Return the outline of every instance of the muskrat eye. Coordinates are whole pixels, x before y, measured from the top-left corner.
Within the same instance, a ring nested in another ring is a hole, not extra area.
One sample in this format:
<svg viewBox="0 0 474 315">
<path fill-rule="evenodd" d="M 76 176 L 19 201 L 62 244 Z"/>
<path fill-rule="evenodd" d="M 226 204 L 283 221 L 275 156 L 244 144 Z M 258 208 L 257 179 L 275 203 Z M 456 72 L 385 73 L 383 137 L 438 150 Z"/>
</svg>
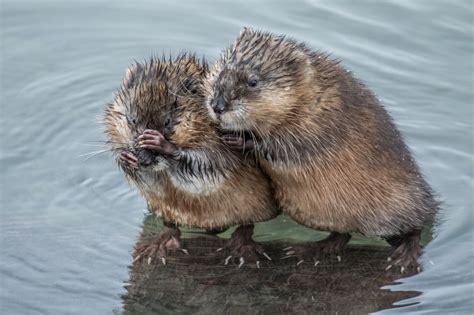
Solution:
<svg viewBox="0 0 474 315">
<path fill-rule="evenodd" d="M 135 125 L 136 123 L 136 118 L 132 117 L 131 117 L 127 115 L 126 117 L 127 121 L 128 124 L 131 125 Z"/>
<path fill-rule="evenodd" d="M 249 79 L 247 83 L 249 85 L 247 86 L 253 87 L 257 86 L 258 82 L 258 80 L 254 78 L 250 79 Z"/>
<path fill-rule="evenodd" d="M 169 118 L 167 118 L 165 122 L 165 127 L 168 127 L 171 123 L 171 119 Z"/>
</svg>

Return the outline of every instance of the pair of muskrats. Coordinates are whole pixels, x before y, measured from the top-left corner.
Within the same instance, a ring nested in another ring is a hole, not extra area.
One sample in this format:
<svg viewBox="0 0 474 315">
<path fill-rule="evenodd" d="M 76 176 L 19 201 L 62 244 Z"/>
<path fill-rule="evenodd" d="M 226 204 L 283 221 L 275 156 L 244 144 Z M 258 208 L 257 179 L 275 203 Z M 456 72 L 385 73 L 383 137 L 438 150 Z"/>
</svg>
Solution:
<svg viewBox="0 0 474 315">
<path fill-rule="evenodd" d="M 236 40 L 224 53 L 212 69 L 192 55 L 183 54 L 175 59 L 154 59 L 144 64 L 137 63 L 129 68 L 114 102 L 107 106 L 105 117 L 106 134 L 122 170 L 147 201 L 150 209 L 164 220 L 164 229 L 150 242 L 135 249 L 135 260 L 159 258 L 164 263 L 169 250 L 182 250 L 178 226 L 183 225 L 220 232 L 234 225 L 239 225 L 225 247 L 230 252 L 226 265 L 233 256 L 242 265 L 246 259 L 269 258 L 261 246 L 252 240 L 253 223 L 272 219 L 282 212 L 305 226 L 331 232 L 327 238 L 309 245 L 286 248 L 286 256 L 300 256 L 308 250 L 318 259 L 323 255 L 339 255 L 350 239 L 351 231 L 384 238 L 393 248 L 387 268 L 397 266 L 401 270 L 419 270 L 420 240 L 421 229 L 432 222 L 438 206 L 431 189 L 425 181 L 391 118 L 371 92 L 333 59 L 285 37 L 244 28 Z"/>
</svg>

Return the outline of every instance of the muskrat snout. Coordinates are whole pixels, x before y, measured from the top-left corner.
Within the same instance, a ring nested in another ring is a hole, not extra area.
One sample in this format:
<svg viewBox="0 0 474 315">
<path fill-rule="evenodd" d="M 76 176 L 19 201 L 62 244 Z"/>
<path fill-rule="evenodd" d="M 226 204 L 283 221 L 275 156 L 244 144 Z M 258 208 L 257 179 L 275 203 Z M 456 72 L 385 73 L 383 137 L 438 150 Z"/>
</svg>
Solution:
<svg viewBox="0 0 474 315">
<path fill-rule="evenodd" d="M 225 99 L 222 95 L 213 100 L 212 105 L 211 105 L 213 110 L 215 113 L 220 115 L 220 114 L 224 113 L 228 106 L 227 105 L 228 102 Z"/>
</svg>

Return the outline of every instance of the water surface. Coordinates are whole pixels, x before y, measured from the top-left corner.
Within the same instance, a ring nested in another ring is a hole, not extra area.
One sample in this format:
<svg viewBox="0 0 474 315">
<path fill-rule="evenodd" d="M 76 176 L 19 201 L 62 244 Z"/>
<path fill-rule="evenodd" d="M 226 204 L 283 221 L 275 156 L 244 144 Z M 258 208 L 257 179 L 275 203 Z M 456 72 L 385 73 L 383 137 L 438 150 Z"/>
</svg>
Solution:
<svg viewBox="0 0 474 315">
<path fill-rule="evenodd" d="M 365 311 L 380 311 L 386 314 L 403 312 L 467 314 L 473 312 L 473 120 L 473 6 L 471 1 L 261 1 L 257 4 L 238 1 L 138 1 L 123 3 L 115 1 L 56 1 L 6 0 L 1 3 L 0 154 L 1 179 L 0 240 L 0 314 L 102 314 L 121 313 L 131 294 L 125 285 L 134 281 L 137 270 L 129 270 L 132 249 L 141 233 L 146 205 L 124 181 L 110 155 L 102 155 L 86 160 L 84 154 L 103 148 L 101 127 L 97 120 L 107 102 L 111 101 L 127 66 L 135 59 L 142 60 L 154 54 L 176 54 L 182 51 L 194 51 L 213 62 L 225 46 L 232 41 L 242 26 L 248 25 L 285 34 L 306 42 L 311 47 L 331 52 L 372 89 L 394 117 L 428 180 L 445 202 L 434 239 L 427 247 L 423 258 L 424 272 L 388 288 L 399 291 L 422 293 L 400 303 L 410 305 L 390 310 L 390 305 L 381 304 Z M 313 240 L 321 238 L 321 234 L 298 226 L 284 218 L 257 226 L 256 238 L 263 241 Z M 312 303 L 310 297 L 296 301 L 303 312 Z M 361 301 L 355 292 L 341 309 Z M 357 237 L 356 242 L 381 243 Z M 328 305 L 328 310 L 338 311 L 338 305 Z M 231 299 L 228 311 L 237 302 Z M 330 304 L 335 300 L 328 297 L 325 303 Z M 261 297 L 265 298 L 266 290 L 261 290 Z"/>
</svg>

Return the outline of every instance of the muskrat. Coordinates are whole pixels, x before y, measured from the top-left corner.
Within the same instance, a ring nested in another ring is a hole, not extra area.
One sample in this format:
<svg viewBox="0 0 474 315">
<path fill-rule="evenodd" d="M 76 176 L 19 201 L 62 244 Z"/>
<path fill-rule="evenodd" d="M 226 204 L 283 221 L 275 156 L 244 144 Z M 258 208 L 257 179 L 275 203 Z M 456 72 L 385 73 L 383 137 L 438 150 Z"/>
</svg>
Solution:
<svg viewBox="0 0 474 315">
<path fill-rule="evenodd" d="M 213 119 L 219 122 L 221 128 L 231 133 L 223 138 L 229 145 L 252 152 L 275 186 L 276 198 L 284 212 L 299 223 L 312 228 L 330 231 L 329 237 L 315 244 L 313 248 L 318 254 L 326 253 L 339 254 L 351 237 L 350 232 L 359 232 L 365 235 L 384 237 L 393 247 L 389 268 L 399 266 L 401 271 L 419 269 L 417 259 L 421 252 L 419 241 L 421 228 L 432 222 L 439 205 L 391 118 L 371 91 L 327 54 L 310 50 L 306 45 L 285 37 L 245 28 L 212 69 L 205 84 L 208 108 Z M 301 254 L 305 248 L 295 247 L 286 251 L 287 255 Z M 244 132 L 251 134 L 246 140 L 238 135 Z"/>
<path fill-rule="evenodd" d="M 168 250 L 182 249 L 178 226 L 183 225 L 211 230 L 221 230 L 234 225 L 242 225 L 234 233 L 228 244 L 231 254 L 242 262 L 244 256 L 254 257 L 262 255 L 268 258 L 261 246 L 252 240 L 253 223 L 271 219 L 278 214 L 269 180 L 255 164 L 244 160 L 222 142 L 215 125 L 209 118 L 204 102 L 202 83 L 208 70 L 207 64 L 198 60 L 194 55 L 183 54 L 175 59 L 153 59 L 145 63 L 137 63 L 129 68 L 114 101 L 106 107 L 105 115 L 106 136 L 119 165 L 129 181 L 135 185 L 146 200 L 151 210 L 164 219 L 165 227 L 151 243 L 136 248 L 135 261 L 149 255 L 149 260 L 158 256 L 164 264 Z"/>
</svg>

